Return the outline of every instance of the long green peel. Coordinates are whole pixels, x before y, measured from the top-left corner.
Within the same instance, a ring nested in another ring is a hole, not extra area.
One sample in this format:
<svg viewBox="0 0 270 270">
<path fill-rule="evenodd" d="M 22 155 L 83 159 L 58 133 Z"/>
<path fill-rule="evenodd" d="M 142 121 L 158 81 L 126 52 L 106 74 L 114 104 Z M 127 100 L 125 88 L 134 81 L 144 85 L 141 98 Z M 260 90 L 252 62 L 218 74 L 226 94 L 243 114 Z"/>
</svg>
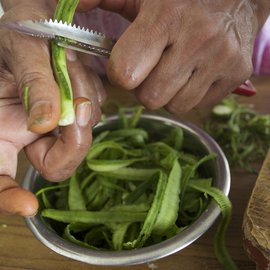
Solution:
<svg viewBox="0 0 270 270">
<path fill-rule="evenodd" d="M 59 126 L 65 126 L 69 125 L 73 123 L 75 119 L 75 114 L 73 106 L 73 96 L 71 82 L 68 73 L 66 59 L 66 52 L 65 48 L 59 47 L 55 41 L 51 41 L 52 55 L 52 61 L 54 72 L 55 77 L 60 89 L 61 109 L 61 113 L 59 121 Z M 71 23 L 79 0 L 59 0 L 56 9 L 54 16 L 54 19 L 68 23 Z"/>
<path fill-rule="evenodd" d="M 231 257 L 226 247 L 225 240 L 225 234 L 231 219 L 232 210 L 232 206 L 230 201 L 227 196 L 218 189 L 214 187 L 207 187 L 202 186 L 199 181 L 198 183 L 195 182 L 189 185 L 196 190 L 203 192 L 211 196 L 219 206 L 222 214 L 222 219 L 219 225 L 215 234 L 215 244 L 214 242 L 215 253 L 218 260 L 224 267 L 224 269 L 229 270 L 236 270 L 238 269 Z"/>
</svg>

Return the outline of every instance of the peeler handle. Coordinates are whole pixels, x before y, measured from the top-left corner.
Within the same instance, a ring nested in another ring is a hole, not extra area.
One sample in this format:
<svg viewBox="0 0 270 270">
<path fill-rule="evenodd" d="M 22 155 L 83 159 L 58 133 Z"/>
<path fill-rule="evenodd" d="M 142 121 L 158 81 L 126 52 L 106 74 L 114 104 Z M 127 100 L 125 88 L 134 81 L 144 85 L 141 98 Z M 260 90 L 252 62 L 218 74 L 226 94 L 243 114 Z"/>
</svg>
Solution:
<svg viewBox="0 0 270 270">
<path fill-rule="evenodd" d="M 256 94 L 256 90 L 254 86 L 250 80 L 248 80 L 246 81 L 233 91 L 234 94 L 245 96 L 252 96 Z"/>
</svg>

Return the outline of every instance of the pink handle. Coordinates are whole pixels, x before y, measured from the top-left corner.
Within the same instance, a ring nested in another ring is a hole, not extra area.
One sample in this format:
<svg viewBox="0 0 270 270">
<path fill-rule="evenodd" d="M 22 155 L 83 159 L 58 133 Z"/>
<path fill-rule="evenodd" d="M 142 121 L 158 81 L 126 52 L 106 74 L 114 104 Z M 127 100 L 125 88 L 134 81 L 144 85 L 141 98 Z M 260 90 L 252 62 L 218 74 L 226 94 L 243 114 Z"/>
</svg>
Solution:
<svg viewBox="0 0 270 270">
<path fill-rule="evenodd" d="M 246 96 L 252 96 L 256 94 L 256 90 L 254 86 L 251 82 L 252 81 L 248 80 L 246 81 L 233 91 L 234 94 Z"/>
</svg>

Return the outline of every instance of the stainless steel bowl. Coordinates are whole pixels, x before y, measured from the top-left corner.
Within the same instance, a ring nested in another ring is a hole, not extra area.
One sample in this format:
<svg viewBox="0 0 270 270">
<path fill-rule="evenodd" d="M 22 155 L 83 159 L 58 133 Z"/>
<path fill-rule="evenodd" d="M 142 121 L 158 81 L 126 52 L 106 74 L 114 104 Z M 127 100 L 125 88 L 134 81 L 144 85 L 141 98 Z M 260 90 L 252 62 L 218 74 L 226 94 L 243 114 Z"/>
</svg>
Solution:
<svg viewBox="0 0 270 270">
<path fill-rule="evenodd" d="M 196 221 L 186 229 L 177 235 L 167 240 L 155 245 L 134 250 L 116 251 L 97 251 L 78 246 L 63 239 L 53 230 L 43 222 L 38 214 L 36 216 L 26 218 L 26 223 L 32 232 L 42 243 L 55 252 L 72 259 L 80 261 L 85 263 L 97 265 L 109 265 L 113 266 L 120 265 L 131 265 L 151 262 L 179 251 L 192 243 L 208 230 L 220 214 L 219 207 L 212 201 L 208 207 Z M 214 179 L 214 185 L 220 189 L 228 196 L 230 185 L 230 172 L 228 163 L 224 154 L 216 142 L 206 133 L 203 130 L 192 124 L 167 117 L 145 113 L 142 116 L 140 123 L 144 127 L 157 133 L 168 132 L 169 128 L 180 127 L 184 129 L 185 139 L 188 142 L 187 147 L 192 151 L 202 154 L 213 152 L 217 154 L 217 159 L 207 164 L 207 169 Z M 23 187 L 34 192 L 43 186 L 42 180 L 36 181 L 39 175 L 31 166 L 28 171 L 23 182 Z M 116 126 L 118 115 L 108 117 L 105 122 L 98 125 L 94 128 L 94 133 L 98 133 L 106 129 L 112 129 Z"/>
</svg>

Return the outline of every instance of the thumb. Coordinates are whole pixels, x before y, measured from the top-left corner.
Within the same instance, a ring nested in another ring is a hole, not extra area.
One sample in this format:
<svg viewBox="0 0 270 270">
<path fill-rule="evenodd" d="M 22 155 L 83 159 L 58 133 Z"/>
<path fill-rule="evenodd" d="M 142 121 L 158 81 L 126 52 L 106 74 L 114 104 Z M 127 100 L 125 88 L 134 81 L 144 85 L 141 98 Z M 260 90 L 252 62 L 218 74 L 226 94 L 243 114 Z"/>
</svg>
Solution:
<svg viewBox="0 0 270 270">
<path fill-rule="evenodd" d="M 25 216 L 30 216 L 34 215 L 37 211 L 38 207 L 38 203 L 36 197 L 30 192 L 22 188 L 9 176 L 5 175 L 6 176 L 0 176 L 0 214 L 4 214 L 8 215 L 15 214 Z"/>
<path fill-rule="evenodd" d="M 6 141 L 0 140 L 0 154 L 1 158 L 0 177 L 0 214 L 16 214 L 24 216 L 28 216 L 33 215 L 37 212 L 38 206 L 38 202 L 35 196 L 30 192 L 20 187 L 14 180 L 16 172 L 17 162 L 17 156 L 19 149 L 15 145 L 11 143 Z"/>
<path fill-rule="evenodd" d="M 19 94 L 19 95 L 24 101 L 28 115 L 28 129 L 37 133 L 45 133 L 55 128 L 58 122 L 60 111 L 60 98 L 58 86 L 55 81 L 50 63 L 50 57 L 48 45 L 44 41 L 30 37 L 24 36 L 20 34 L 6 30 L 2 30 L 0 34 L 1 43 L 0 48 L 0 53 L 6 65 L 14 76 Z"/>
</svg>

